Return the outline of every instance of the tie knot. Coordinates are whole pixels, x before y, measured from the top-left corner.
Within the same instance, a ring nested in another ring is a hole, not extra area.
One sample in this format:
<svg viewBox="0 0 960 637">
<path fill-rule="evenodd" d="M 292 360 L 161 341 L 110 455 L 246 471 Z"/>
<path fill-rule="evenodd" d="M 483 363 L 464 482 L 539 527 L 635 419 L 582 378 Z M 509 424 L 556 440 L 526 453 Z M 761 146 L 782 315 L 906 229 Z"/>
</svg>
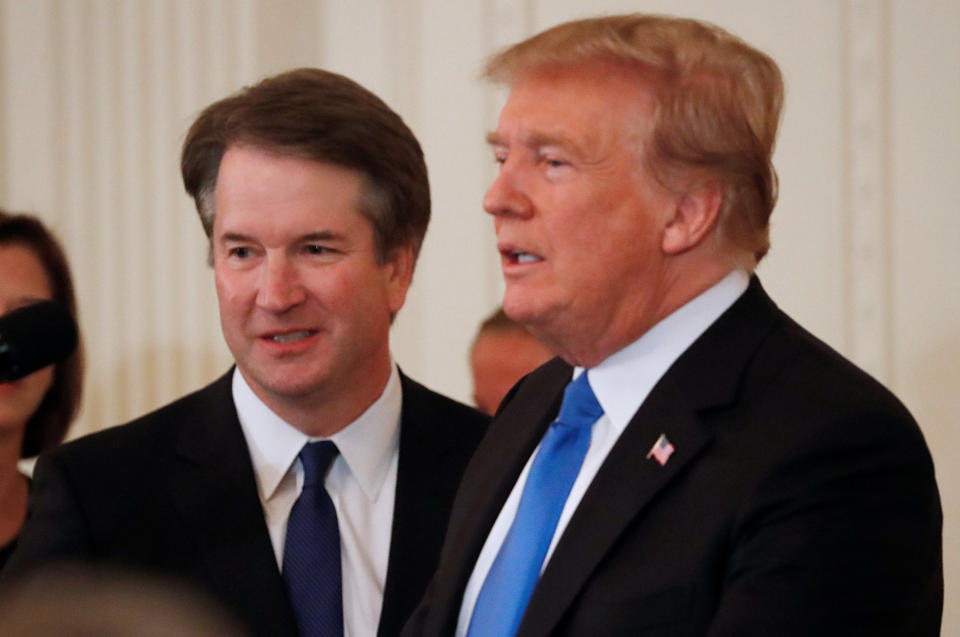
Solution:
<svg viewBox="0 0 960 637">
<path fill-rule="evenodd" d="M 589 383 L 586 370 L 578 378 L 567 385 L 557 421 L 570 426 L 590 426 L 603 414 L 603 410 L 598 401 Z"/>
<path fill-rule="evenodd" d="M 299 454 L 304 473 L 304 487 L 313 487 L 323 480 L 331 464 L 338 454 L 338 449 L 333 441 L 318 441 L 306 443 Z"/>
</svg>

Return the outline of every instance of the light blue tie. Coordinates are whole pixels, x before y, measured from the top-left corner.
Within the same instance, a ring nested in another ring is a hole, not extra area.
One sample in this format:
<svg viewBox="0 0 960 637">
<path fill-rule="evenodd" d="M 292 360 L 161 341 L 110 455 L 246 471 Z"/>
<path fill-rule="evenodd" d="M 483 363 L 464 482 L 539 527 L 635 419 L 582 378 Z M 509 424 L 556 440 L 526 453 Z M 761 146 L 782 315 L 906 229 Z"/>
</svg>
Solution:
<svg viewBox="0 0 960 637">
<path fill-rule="evenodd" d="M 584 372 L 567 386 L 558 417 L 550 426 L 542 441 L 527 478 L 515 518 L 483 584 L 474 607 L 466 637 L 511 637 L 516 633 L 539 576 L 542 565 L 570 490 L 579 472 L 590 442 L 592 425 L 603 413 Z"/>
<path fill-rule="evenodd" d="M 332 501 L 324 486 L 324 479 L 329 468 L 338 454 L 337 448 L 331 440 L 306 443 L 299 455 L 303 467 L 304 477 L 303 488 L 291 511 L 288 522 L 283 559 L 282 575 L 287 585 L 301 637 L 342 637 L 344 633 L 341 574 L 340 541 L 337 514 Z"/>
</svg>

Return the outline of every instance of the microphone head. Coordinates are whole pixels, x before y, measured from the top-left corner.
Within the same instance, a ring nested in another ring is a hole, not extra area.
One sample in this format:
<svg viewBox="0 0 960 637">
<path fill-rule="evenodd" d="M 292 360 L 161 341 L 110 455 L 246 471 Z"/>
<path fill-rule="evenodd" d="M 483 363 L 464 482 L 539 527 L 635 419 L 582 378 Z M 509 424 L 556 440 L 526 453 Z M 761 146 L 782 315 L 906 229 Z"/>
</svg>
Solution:
<svg viewBox="0 0 960 637">
<path fill-rule="evenodd" d="M 77 326 L 68 309 L 60 303 L 53 301 L 42 301 L 9 312 L 0 316 L 0 382 L 9 382 L 17 380 L 35 371 L 64 359 L 76 349 L 78 339 Z"/>
</svg>

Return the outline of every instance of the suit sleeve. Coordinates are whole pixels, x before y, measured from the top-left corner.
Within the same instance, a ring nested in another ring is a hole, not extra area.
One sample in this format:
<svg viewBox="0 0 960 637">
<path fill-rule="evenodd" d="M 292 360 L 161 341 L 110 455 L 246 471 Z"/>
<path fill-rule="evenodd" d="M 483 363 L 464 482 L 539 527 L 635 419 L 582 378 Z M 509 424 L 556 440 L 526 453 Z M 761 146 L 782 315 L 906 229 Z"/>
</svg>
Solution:
<svg viewBox="0 0 960 637">
<path fill-rule="evenodd" d="M 746 507 L 732 539 L 731 554 L 719 607 L 708 633 L 712 637 L 759 635 L 802 635 L 939 636 L 943 590 L 941 544 L 942 514 L 930 457 L 916 424 L 888 414 L 835 423 L 823 429 L 822 438 L 771 471 Z"/>
<path fill-rule="evenodd" d="M 17 542 L 17 546 L 4 571 L 4 577 L 14 576 L 56 562 L 81 560 L 92 556 L 93 547 L 88 526 L 77 496 L 70 482 L 68 472 L 61 461 L 55 456 L 44 456 L 37 462 L 28 507 L 28 516 Z"/>
</svg>

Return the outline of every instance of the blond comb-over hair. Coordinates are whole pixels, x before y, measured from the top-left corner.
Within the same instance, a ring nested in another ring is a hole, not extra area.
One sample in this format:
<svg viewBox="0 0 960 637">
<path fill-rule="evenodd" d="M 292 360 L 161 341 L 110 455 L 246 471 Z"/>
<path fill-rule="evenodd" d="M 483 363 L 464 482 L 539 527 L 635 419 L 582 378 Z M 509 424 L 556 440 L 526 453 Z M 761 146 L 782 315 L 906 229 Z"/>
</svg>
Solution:
<svg viewBox="0 0 960 637">
<path fill-rule="evenodd" d="M 783 99 L 783 80 L 777 65 L 770 57 L 719 27 L 695 20 L 644 14 L 631 14 L 584 19 L 560 24 L 500 52 L 489 59 L 482 75 L 492 81 L 510 85 L 528 75 L 598 62 L 618 64 L 636 70 L 653 91 L 656 103 L 652 136 L 644 152 L 648 167 L 668 185 L 678 173 L 718 179 L 724 189 L 718 224 L 718 238 L 740 265 L 752 269 L 769 250 L 769 218 L 776 201 L 778 182 L 772 159 Z"/>
</svg>

